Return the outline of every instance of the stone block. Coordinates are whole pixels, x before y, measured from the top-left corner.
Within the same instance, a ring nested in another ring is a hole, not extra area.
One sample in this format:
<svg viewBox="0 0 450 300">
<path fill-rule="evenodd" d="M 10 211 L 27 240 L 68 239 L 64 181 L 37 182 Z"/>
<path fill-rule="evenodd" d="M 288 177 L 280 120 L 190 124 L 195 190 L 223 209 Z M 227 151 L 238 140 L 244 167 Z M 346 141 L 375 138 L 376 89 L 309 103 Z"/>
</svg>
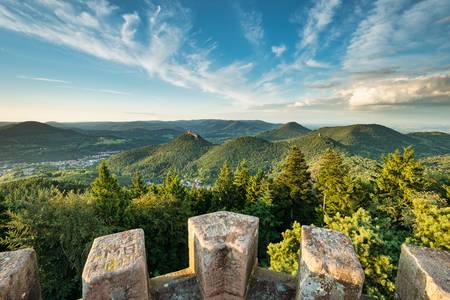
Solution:
<svg viewBox="0 0 450 300">
<path fill-rule="evenodd" d="M 401 249 L 401 253 L 397 277 L 396 287 L 398 299 L 405 300 L 415 299 L 419 300 L 424 299 L 432 300 L 445 299 L 450 299 L 450 253 L 447 251 L 433 249 L 403 244 Z"/>
<path fill-rule="evenodd" d="M 189 243 L 189 252 L 190 268 L 194 270 L 204 299 L 245 299 L 249 283 L 249 279 L 257 263 L 258 233 L 259 219 L 255 217 L 229 212 L 217 212 L 209 214 L 203 215 L 188 219 Z"/>
<path fill-rule="evenodd" d="M 84 268 L 82 276 L 83 288 L 83 300 L 101 300 L 106 299 L 123 300 L 127 299 L 140 300 L 149 300 L 148 287 L 148 273 L 146 261 L 146 257 L 144 237 L 144 233 L 142 229 L 135 229 L 114 234 L 103 236 L 95 239 L 92 246 Z"/>
<path fill-rule="evenodd" d="M 342 233 L 332 230 L 307 226 L 303 226 L 301 237 L 301 254 L 299 266 L 299 281 L 296 299 L 308 300 L 313 299 L 358 299 L 361 297 L 364 280 L 364 273 L 360 263 L 349 238 Z"/>
<path fill-rule="evenodd" d="M 0 299 L 11 300 L 37 300 L 41 299 L 41 289 L 39 281 L 36 253 L 33 249 L 29 248 L 15 251 L 1 252 L 0 255 Z"/>
</svg>

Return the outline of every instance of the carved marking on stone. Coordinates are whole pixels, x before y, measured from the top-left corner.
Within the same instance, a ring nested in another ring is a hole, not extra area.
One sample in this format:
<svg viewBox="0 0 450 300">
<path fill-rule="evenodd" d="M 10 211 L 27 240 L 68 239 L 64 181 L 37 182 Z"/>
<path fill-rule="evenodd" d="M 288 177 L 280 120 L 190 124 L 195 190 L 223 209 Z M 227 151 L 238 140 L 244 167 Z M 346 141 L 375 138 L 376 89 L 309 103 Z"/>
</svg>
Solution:
<svg viewBox="0 0 450 300">
<path fill-rule="evenodd" d="M 190 257 L 190 268 L 194 269 L 198 279 L 203 294 L 205 299 L 221 298 L 224 295 L 228 295 L 224 298 L 230 298 L 243 299 L 246 294 L 248 284 L 248 280 L 256 263 L 256 254 L 258 235 L 258 219 L 254 217 L 228 212 L 217 212 L 196 217 L 190 218 L 188 222 L 189 233 Z"/>
<path fill-rule="evenodd" d="M 95 239 L 86 263 L 83 273 L 83 300 L 96 299 L 113 299 L 117 300 L 126 299 L 148 299 L 148 273 L 146 263 L 144 232 L 140 229 L 136 229 L 105 236 Z"/>
</svg>

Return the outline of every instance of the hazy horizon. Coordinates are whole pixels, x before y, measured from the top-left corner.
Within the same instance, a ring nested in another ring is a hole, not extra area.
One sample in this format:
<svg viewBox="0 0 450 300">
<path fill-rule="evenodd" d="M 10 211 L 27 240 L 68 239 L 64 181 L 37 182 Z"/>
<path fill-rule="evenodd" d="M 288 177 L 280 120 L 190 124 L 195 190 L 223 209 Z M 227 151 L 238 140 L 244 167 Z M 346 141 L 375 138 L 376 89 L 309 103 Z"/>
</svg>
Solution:
<svg viewBox="0 0 450 300">
<path fill-rule="evenodd" d="M 277 124 L 284 124 L 290 122 L 295 122 L 313 130 L 318 129 L 324 127 L 343 126 L 356 125 L 363 125 L 376 124 L 392 128 L 403 133 L 408 133 L 418 131 L 427 132 L 438 131 L 448 133 L 450 134 L 450 128 L 444 125 L 436 124 L 431 124 L 412 126 L 398 126 L 389 124 L 377 123 L 347 123 L 343 122 L 327 123 L 304 123 L 292 120 L 285 122 L 272 122 L 267 120 L 259 119 L 216 119 L 209 118 L 205 119 L 184 119 L 162 120 L 147 120 L 143 119 L 139 120 L 121 121 L 116 121 L 112 120 L 106 121 L 78 121 L 68 122 L 64 121 L 44 120 L 31 120 L 9 121 L 0 120 L 0 126 L 2 126 L 2 123 L 18 123 L 27 122 L 54 123 L 69 124 L 92 123 L 117 123 L 140 122 L 167 122 L 188 121 L 211 120 L 236 121 L 260 121 L 268 123 Z"/>
<path fill-rule="evenodd" d="M 441 0 L 411 1 L 344 1 L 338 0 L 269 2 L 245 1 L 137 1 L 131 2 L 99 0 L 66 2 L 57 0 L 35 1 L 0 0 L 0 89 L 0 119 L 16 122 L 28 120 L 70 122 L 203 119 L 260 120 L 278 123 L 293 121 L 303 124 L 322 124 L 335 125 L 376 123 L 404 130 L 427 128 L 450 132 L 450 2 Z"/>
</svg>

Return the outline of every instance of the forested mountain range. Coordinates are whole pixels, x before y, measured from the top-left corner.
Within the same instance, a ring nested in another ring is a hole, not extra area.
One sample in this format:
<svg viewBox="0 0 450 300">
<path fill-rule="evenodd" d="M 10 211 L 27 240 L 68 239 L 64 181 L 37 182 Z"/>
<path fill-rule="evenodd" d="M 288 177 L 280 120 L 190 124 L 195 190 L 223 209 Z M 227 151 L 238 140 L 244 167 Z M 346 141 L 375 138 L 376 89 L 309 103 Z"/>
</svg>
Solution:
<svg viewBox="0 0 450 300">
<path fill-rule="evenodd" d="M 313 161 L 329 148 L 332 148 L 348 155 L 354 155 L 378 160 L 384 154 L 410 146 L 414 147 L 418 156 L 423 157 L 450 153 L 450 135 L 443 133 L 437 133 L 403 134 L 384 126 L 373 124 L 323 128 L 312 131 L 305 130 L 295 125 L 290 124 L 281 126 L 279 130 L 273 130 L 265 132 L 254 137 L 242 137 L 230 140 L 221 144 L 204 147 L 200 147 L 204 140 L 198 140 L 183 134 L 185 144 L 180 150 L 178 138 L 167 144 L 146 149 L 148 154 L 144 156 L 142 151 L 130 150 L 113 156 L 110 161 L 110 165 L 116 172 L 128 175 L 138 172 L 152 179 L 160 179 L 168 169 L 174 168 L 180 171 L 187 177 L 199 177 L 207 181 L 211 178 L 214 178 L 225 161 L 234 169 L 241 160 L 246 160 L 251 172 L 255 174 L 258 170 L 267 171 L 276 167 L 289 148 L 294 145 L 298 147 L 309 161 Z M 203 149 L 192 156 L 192 150 L 184 151 L 184 146 L 189 144 L 188 149 Z M 181 163 L 180 155 L 185 157 L 186 163 Z M 295 132 L 292 139 L 287 132 Z M 174 160 L 171 153 L 179 153 Z M 303 133 L 297 132 L 298 127 Z M 285 130 L 290 127 L 295 130 Z M 272 142 L 263 138 L 268 137 Z"/>
<path fill-rule="evenodd" d="M 373 124 L 327 127 L 311 130 L 295 122 L 280 125 L 259 121 L 197 120 L 191 121 L 157 121 L 127 122 L 51 123 L 27 122 L 0 126 L 0 162 L 26 162 L 70 159 L 103 151 L 123 151 L 110 159 L 111 166 L 115 171 L 127 175 L 140 172 L 151 178 L 161 178 L 168 169 L 176 168 L 188 176 L 198 176 L 202 178 L 209 178 L 215 176 L 225 160 L 234 168 L 240 160 L 247 159 L 251 171 L 266 170 L 275 167 L 291 145 L 296 145 L 305 155 L 308 160 L 313 160 L 330 147 L 344 153 L 378 160 L 382 155 L 411 145 L 415 150 L 418 157 L 425 157 L 450 153 L 450 134 L 438 132 L 420 132 L 404 134 L 382 125 Z"/>
</svg>

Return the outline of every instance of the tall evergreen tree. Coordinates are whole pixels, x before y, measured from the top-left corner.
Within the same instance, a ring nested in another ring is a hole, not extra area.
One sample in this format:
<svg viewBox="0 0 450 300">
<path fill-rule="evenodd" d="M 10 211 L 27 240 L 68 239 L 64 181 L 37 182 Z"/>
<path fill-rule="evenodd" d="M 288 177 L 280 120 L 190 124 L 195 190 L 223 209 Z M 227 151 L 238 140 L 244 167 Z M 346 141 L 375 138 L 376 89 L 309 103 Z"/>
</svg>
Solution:
<svg viewBox="0 0 450 300">
<path fill-rule="evenodd" d="M 225 161 L 220 171 L 217 179 L 215 183 L 213 188 L 214 194 L 214 200 L 212 206 L 212 211 L 219 210 L 230 210 L 234 209 L 237 205 L 237 201 L 235 185 L 233 183 L 233 175 L 230 169 L 229 165 L 227 161 Z"/>
<path fill-rule="evenodd" d="M 285 225 L 290 226 L 294 220 L 299 220 L 305 224 L 311 224 L 314 220 L 314 214 L 317 203 L 313 192 L 311 178 L 309 170 L 303 154 L 295 145 L 289 151 L 285 160 L 282 165 L 281 172 L 276 176 L 274 184 L 275 200 L 275 204 L 278 208 L 278 213 L 284 222 Z"/>
<path fill-rule="evenodd" d="M 238 204 L 241 208 L 244 207 L 246 201 L 246 197 L 247 187 L 249 183 L 250 178 L 248 164 L 246 160 L 241 160 L 243 161 L 240 161 L 235 171 L 233 183 L 235 187 L 237 195 L 236 196 L 240 199 L 237 199 L 238 203 Z"/>
<path fill-rule="evenodd" d="M 252 203 L 256 202 L 260 194 L 261 186 L 264 178 L 264 174 L 261 170 L 255 175 L 250 177 L 246 188 L 246 204 L 248 205 Z"/>
<path fill-rule="evenodd" d="M 268 265 L 267 247 L 269 243 L 273 242 L 277 239 L 279 235 L 277 231 L 277 227 L 281 224 L 276 218 L 274 213 L 273 196 L 269 184 L 266 183 L 262 188 L 261 195 L 258 199 L 252 202 L 247 202 L 247 205 L 244 210 L 244 213 L 250 215 L 255 216 L 259 218 L 259 229 L 258 254 L 258 258 L 261 264 L 265 266 Z"/>
<path fill-rule="evenodd" d="M 179 200 L 183 200 L 187 197 L 187 192 L 185 187 L 182 183 L 180 177 L 178 173 L 175 169 L 170 169 L 167 174 L 164 180 L 162 187 L 162 194 L 164 194 L 172 196 Z"/>
<path fill-rule="evenodd" d="M 129 202 L 124 195 L 118 183 L 117 178 L 112 175 L 109 170 L 105 161 L 102 161 L 98 168 L 98 175 L 94 182 L 91 185 L 91 192 L 97 213 L 107 225 L 122 226 L 124 219 L 125 210 Z"/>
<path fill-rule="evenodd" d="M 423 174 L 424 171 L 422 163 L 416 160 L 414 156 L 414 152 L 412 148 L 408 146 L 401 154 L 398 150 L 391 154 L 387 155 L 384 159 L 384 163 L 377 176 L 374 183 L 374 192 L 372 196 L 375 208 L 381 215 L 388 218 L 392 225 L 396 225 L 407 226 L 406 219 L 411 213 L 412 204 L 408 195 L 413 192 L 425 190 L 426 184 Z"/>
<path fill-rule="evenodd" d="M 351 215 L 359 206 L 362 200 L 363 196 L 359 182 L 349 176 L 349 168 L 344 164 L 342 155 L 335 150 L 331 149 L 328 149 L 321 158 L 319 162 L 319 168 L 315 177 L 316 187 L 322 200 L 322 213 L 328 216 L 332 216 L 338 212 L 342 215 L 347 216 Z"/>
</svg>

